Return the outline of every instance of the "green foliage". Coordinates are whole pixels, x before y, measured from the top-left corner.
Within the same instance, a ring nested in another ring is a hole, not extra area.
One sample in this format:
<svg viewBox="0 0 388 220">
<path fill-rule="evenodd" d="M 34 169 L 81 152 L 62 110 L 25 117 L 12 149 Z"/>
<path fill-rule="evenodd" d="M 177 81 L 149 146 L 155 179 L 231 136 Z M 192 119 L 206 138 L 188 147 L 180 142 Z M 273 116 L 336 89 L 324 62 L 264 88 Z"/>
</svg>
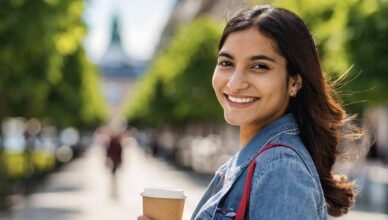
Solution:
<svg viewBox="0 0 388 220">
<path fill-rule="evenodd" d="M 27 154 L 23 153 L 16 153 L 6 152 L 3 156 L 3 162 L 7 178 L 14 179 L 26 178 L 31 177 L 27 175 L 35 174 L 36 175 L 44 172 L 48 172 L 54 169 L 55 163 L 55 157 L 51 154 L 43 152 L 35 152 L 31 154 L 31 164 L 28 164 L 28 159 Z M 29 171 L 31 169 L 33 173 Z"/>
<path fill-rule="evenodd" d="M 97 68 L 93 65 L 87 61 L 86 56 L 84 51 L 79 51 L 82 52 L 79 59 L 83 60 L 83 74 L 81 74 L 81 85 L 80 98 L 82 101 L 82 105 L 80 115 L 84 126 L 96 126 L 102 123 L 107 115 L 107 110 L 104 99 L 103 100 L 102 87 L 101 82 L 97 74 Z"/>
<path fill-rule="evenodd" d="M 349 96 L 349 102 L 357 102 L 365 100 L 367 105 L 375 105 L 388 104 L 388 100 L 386 96 L 388 81 L 388 76 L 386 73 L 388 69 L 388 46 L 387 42 L 388 36 L 388 1 L 380 0 L 376 0 L 364 1 L 358 0 L 349 6 L 349 11 L 348 36 L 348 40 L 345 45 L 348 52 L 350 61 L 355 64 L 355 72 L 362 72 L 354 81 L 346 86 L 346 90 L 356 91 L 353 96 Z M 356 108 L 360 109 L 364 103 L 356 104 Z"/>
<path fill-rule="evenodd" d="M 155 126 L 166 125 L 181 125 L 191 122 L 214 122 L 219 121 L 223 118 L 211 85 L 211 80 L 214 67 L 216 60 L 216 45 L 222 28 L 215 22 L 208 18 L 203 17 L 196 20 L 184 27 L 181 27 L 175 34 L 171 42 L 161 53 L 150 66 L 149 70 L 140 81 L 137 86 L 135 97 L 130 101 L 128 109 L 128 118 L 130 123 Z"/>
<path fill-rule="evenodd" d="M 0 122 L 4 117 L 21 116 L 28 118 L 33 117 L 50 117 L 55 118 L 59 125 L 68 126 L 91 126 L 101 121 L 105 116 L 105 111 L 98 85 L 98 71 L 86 60 L 82 46 L 82 42 L 86 29 L 81 20 L 84 2 L 83 0 L 63 1 L 52 0 L 42 1 L 33 0 L 29 1 L 15 0 L 13 1 L 2 1 L 0 9 L 0 92 L 2 98 L 0 102 Z"/>
<path fill-rule="evenodd" d="M 32 168 L 34 172 L 34 174 L 38 174 L 40 173 L 52 171 L 54 169 L 56 161 L 55 162 L 55 157 L 51 154 L 44 152 L 36 152 L 32 153 Z M 28 168 L 31 169 L 31 167 Z"/>
<path fill-rule="evenodd" d="M 11 153 L 5 153 L 4 158 L 4 163 L 6 176 L 12 178 L 19 178 L 24 176 L 26 168 L 27 168 L 24 158 L 23 154 Z"/>
<path fill-rule="evenodd" d="M 47 98 L 50 108 L 48 108 L 43 111 L 43 115 L 53 118 L 61 118 L 61 125 L 84 127 L 96 125 L 102 122 L 106 113 L 104 104 L 102 101 L 102 96 L 100 87 L 95 68 L 92 64 L 88 63 L 83 49 L 80 48 L 72 54 L 63 57 L 63 64 L 60 71 L 67 74 L 62 75 L 62 81 L 65 83 L 59 83 L 54 87 L 53 87 Z"/>
<path fill-rule="evenodd" d="M 309 28 L 318 44 L 318 49 L 325 71 L 329 74 L 341 74 L 347 71 L 351 65 L 349 62 L 348 55 L 344 45 L 347 40 L 347 31 L 346 26 L 348 22 L 348 15 L 349 6 L 354 0 L 337 1 L 335 0 L 321 0 L 317 1 L 311 0 L 295 0 L 291 1 L 277 0 L 272 4 L 275 6 L 287 8 L 301 17 Z"/>
</svg>

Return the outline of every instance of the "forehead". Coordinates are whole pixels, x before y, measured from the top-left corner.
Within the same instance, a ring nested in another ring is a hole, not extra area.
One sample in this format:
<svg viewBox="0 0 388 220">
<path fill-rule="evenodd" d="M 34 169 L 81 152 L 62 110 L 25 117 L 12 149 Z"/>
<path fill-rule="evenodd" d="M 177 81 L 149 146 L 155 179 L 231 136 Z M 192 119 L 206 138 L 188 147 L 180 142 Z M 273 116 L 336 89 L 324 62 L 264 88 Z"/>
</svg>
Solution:
<svg viewBox="0 0 388 220">
<path fill-rule="evenodd" d="M 242 57 L 249 56 L 247 57 L 258 55 L 265 55 L 270 56 L 276 59 L 281 59 L 282 57 L 277 51 L 277 47 L 275 42 L 271 39 L 262 34 L 255 28 L 248 28 L 250 29 L 234 32 L 232 32 L 226 39 L 224 44 L 221 49 L 221 51 L 226 51 L 238 57 Z"/>
</svg>

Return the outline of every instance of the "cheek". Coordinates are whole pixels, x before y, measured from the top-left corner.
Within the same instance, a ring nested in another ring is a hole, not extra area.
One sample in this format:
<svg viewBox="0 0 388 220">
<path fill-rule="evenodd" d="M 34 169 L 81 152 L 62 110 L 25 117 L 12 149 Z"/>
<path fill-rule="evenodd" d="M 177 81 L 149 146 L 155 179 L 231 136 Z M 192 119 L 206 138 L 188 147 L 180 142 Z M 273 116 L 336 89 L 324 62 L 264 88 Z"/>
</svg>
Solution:
<svg viewBox="0 0 388 220">
<path fill-rule="evenodd" d="M 212 86 L 215 91 L 216 91 L 216 72 L 214 72 L 212 78 Z"/>
<path fill-rule="evenodd" d="M 288 105 L 288 101 L 289 101 L 288 97 L 287 86 L 285 83 L 280 83 L 278 84 L 277 84 L 276 88 L 272 91 L 272 95 L 271 95 L 273 99 L 274 105 L 276 105 L 280 107 L 283 106 Z"/>
<path fill-rule="evenodd" d="M 219 95 L 223 80 L 221 76 L 217 70 L 218 69 L 216 69 L 213 74 L 212 81 L 212 85 L 214 90 L 217 95 Z"/>
<path fill-rule="evenodd" d="M 287 99 L 287 85 L 285 81 L 281 80 L 283 78 L 279 77 L 269 77 L 261 80 L 260 83 L 261 92 L 264 97 L 267 97 L 269 102 L 274 102 L 278 103 L 280 102 L 284 103 Z"/>
</svg>

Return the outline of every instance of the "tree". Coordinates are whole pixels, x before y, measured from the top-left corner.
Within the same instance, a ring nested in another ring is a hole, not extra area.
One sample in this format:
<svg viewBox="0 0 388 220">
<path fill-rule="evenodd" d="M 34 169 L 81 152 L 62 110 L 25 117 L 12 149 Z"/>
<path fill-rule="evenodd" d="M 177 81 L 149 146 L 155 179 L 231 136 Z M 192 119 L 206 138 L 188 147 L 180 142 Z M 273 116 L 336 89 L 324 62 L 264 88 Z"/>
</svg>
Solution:
<svg viewBox="0 0 388 220">
<path fill-rule="evenodd" d="M 101 94 L 98 85 L 98 73 L 86 59 L 82 47 L 82 40 L 87 30 L 81 20 L 84 2 L 80 0 L 66 1 L 40 1 L 34 0 L 28 1 L 16 0 L 14 1 L 3 1 L 0 10 L 0 91 L 2 98 L 0 102 L 0 122 L 4 117 L 21 116 L 28 118 L 33 117 L 44 117 L 49 116 L 55 119 L 59 125 L 78 125 L 87 126 L 103 119 L 105 112 Z"/>
<path fill-rule="evenodd" d="M 192 122 L 217 122 L 222 120 L 222 115 L 211 85 L 211 79 L 216 60 L 216 47 L 221 29 L 218 23 L 205 16 L 194 21 L 188 25 L 177 30 L 169 45 L 166 46 L 151 65 L 148 71 L 138 84 L 135 97 L 129 104 L 128 111 L 128 118 L 130 123 L 136 122 L 145 125 L 161 126 L 162 125 L 182 125 Z"/>
</svg>

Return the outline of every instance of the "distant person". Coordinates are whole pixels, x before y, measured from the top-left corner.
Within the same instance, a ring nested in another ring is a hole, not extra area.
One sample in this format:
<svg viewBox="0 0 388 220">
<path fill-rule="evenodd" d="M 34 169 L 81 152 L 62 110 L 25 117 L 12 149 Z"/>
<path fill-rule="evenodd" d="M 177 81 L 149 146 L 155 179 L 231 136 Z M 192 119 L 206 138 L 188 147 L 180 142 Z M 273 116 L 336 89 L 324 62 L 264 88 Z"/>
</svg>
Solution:
<svg viewBox="0 0 388 220">
<path fill-rule="evenodd" d="M 257 6 L 241 12 L 228 21 L 220 40 L 217 62 L 214 72 L 212 84 L 219 102 L 223 108 L 225 120 L 230 124 L 240 126 L 241 150 L 219 168 L 192 216 L 193 220 L 223 219 L 250 220 L 327 220 L 329 214 L 336 217 L 346 214 L 354 202 L 353 184 L 343 176 L 333 175 L 333 167 L 339 153 L 339 139 L 345 137 L 344 130 L 345 123 L 349 118 L 340 103 L 333 98 L 333 91 L 329 84 L 325 81 L 315 43 L 305 24 L 297 15 L 286 9 L 267 6 Z M 358 136 L 359 130 L 349 131 L 353 136 Z M 142 216 L 137 219 L 148 219 Z"/>
<path fill-rule="evenodd" d="M 152 156 L 158 156 L 160 154 L 159 149 L 160 151 L 160 147 L 159 145 L 157 133 L 154 131 L 152 131 L 150 135 L 149 145 L 150 147 Z"/>
<path fill-rule="evenodd" d="M 108 145 L 106 149 L 106 154 L 111 171 L 113 175 L 116 174 L 117 169 L 119 168 L 122 162 L 122 152 L 121 135 L 116 133 L 110 136 L 110 141 L 109 139 Z"/>
</svg>

